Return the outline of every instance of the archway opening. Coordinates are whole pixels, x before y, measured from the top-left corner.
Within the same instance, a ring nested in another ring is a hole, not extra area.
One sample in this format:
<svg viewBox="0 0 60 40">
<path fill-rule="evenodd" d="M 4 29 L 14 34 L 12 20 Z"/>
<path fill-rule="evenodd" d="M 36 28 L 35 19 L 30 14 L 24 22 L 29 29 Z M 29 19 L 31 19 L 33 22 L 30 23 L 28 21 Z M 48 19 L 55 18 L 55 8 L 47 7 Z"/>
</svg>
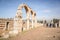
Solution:
<svg viewBox="0 0 60 40">
<path fill-rule="evenodd" d="M 25 30 L 26 30 L 27 24 L 27 17 L 26 13 L 27 15 L 26 10 L 25 8 L 22 8 L 22 23 L 23 21 L 22 26 L 22 31 Z"/>
</svg>

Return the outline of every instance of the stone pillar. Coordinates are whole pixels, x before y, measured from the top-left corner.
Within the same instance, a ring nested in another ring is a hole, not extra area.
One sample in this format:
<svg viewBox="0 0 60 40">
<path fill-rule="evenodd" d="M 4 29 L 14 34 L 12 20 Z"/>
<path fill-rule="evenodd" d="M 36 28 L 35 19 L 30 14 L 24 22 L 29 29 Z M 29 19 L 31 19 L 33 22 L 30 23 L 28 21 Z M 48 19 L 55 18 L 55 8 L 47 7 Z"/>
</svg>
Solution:
<svg viewBox="0 0 60 40">
<path fill-rule="evenodd" d="M 35 24 L 34 24 L 36 28 L 37 26 L 37 24 L 36 13 L 34 15 Z"/>
<path fill-rule="evenodd" d="M 34 15 L 32 15 L 32 29 L 34 26 Z"/>
<path fill-rule="evenodd" d="M 57 23 L 55 23 L 55 27 L 57 28 Z"/>
<path fill-rule="evenodd" d="M 53 20 L 51 20 L 51 27 L 53 27 Z"/>
<path fill-rule="evenodd" d="M 7 30 L 5 31 L 9 30 L 9 22 L 7 22 L 6 21 L 4 30 Z"/>
<path fill-rule="evenodd" d="M 5 26 L 3 30 L 6 30 L 6 23 L 5 21 Z"/>
<path fill-rule="evenodd" d="M 60 26 L 60 19 L 59 21 L 59 28 Z"/>
<path fill-rule="evenodd" d="M 43 15 L 43 26 L 45 26 L 45 17 Z"/>
<path fill-rule="evenodd" d="M 16 15 L 14 19 L 14 30 L 18 30 L 20 33 L 22 30 L 22 11 L 20 10 L 18 10 Z"/>
<path fill-rule="evenodd" d="M 30 15 L 28 14 L 31 12 L 27 12 L 27 30 L 29 30 L 29 19 Z"/>
</svg>

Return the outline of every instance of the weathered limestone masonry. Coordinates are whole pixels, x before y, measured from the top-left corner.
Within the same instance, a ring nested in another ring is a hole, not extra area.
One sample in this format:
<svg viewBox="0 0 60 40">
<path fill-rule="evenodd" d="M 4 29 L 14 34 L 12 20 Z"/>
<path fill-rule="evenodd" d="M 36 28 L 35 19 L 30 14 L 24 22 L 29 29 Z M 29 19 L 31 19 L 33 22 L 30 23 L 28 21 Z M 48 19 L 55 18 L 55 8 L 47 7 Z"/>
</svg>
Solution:
<svg viewBox="0 0 60 40">
<path fill-rule="evenodd" d="M 26 20 L 27 20 L 27 27 L 26 27 L 26 30 L 29 30 L 29 25 L 31 25 L 29 24 L 29 20 L 30 20 L 30 12 L 32 16 L 32 28 L 36 26 L 35 24 L 36 24 L 37 21 L 36 21 L 36 13 L 29 7 L 26 4 L 21 4 L 21 5 L 19 5 L 19 7 L 18 6 L 17 12 L 15 18 L 14 18 L 14 29 L 17 29 L 20 32 L 22 31 L 23 28 L 22 24 L 23 25 L 23 21 L 22 21 L 23 19 L 22 19 L 22 8 L 25 8 L 27 17 L 26 17 L 27 19 Z M 35 25 L 35 26 L 34 25 Z"/>
<path fill-rule="evenodd" d="M 12 30 L 13 26 L 13 22 L 14 23 L 12 18 L 0 18 L 0 34 L 5 31 Z"/>
</svg>

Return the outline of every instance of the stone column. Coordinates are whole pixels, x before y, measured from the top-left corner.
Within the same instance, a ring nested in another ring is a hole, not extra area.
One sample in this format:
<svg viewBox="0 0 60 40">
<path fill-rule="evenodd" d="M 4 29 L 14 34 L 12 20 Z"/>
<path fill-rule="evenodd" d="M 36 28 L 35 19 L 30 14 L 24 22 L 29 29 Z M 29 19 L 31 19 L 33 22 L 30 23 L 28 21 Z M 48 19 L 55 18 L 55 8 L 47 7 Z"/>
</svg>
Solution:
<svg viewBox="0 0 60 40">
<path fill-rule="evenodd" d="M 34 15 L 32 15 L 32 29 L 34 26 Z"/>
<path fill-rule="evenodd" d="M 18 30 L 20 33 L 22 30 L 22 11 L 20 10 L 18 10 L 16 15 L 14 19 L 14 30 Z"/>
<path fill-rule="evenodd" d="M 5 21 L 5 26 L 3 30 L 6 30 L 6 23 Z"/>
<path fill-rule="evenodd" d="M 55 27 L 57 28 L 57 23 L 55 23 Z"/>
<path fill-rule="evenodd" d="M 19 17 L 19 21 L 18 19 L 19 23 L 19 30 L 22 31 L 22 23 L 23 25 L 22 18 L 22 10 L 18 11 L 20 12 Z"/>
<path fill-rule="evenodd" d="M 35 24 L 34 24 L 36 28 L 37 26 L 37 24 L 36 13 L 34 15 Z"/>
<path fill-rule="evenodd" d="M 5 31 L 9 30 L 9 22 L 7 22 L 6 21 L 4 30 L 7 30 Z"/>
<path fill-rule="evenodd" d="M 59 21 L 59 28 L 60 26 L 60 19 Z"/>
<path fill-rule="evenodd" d="M 53 20 L 51 20 L 51 27 L 53 27 Z"/>
<path fill-rule="evenodd" d="M 27 30 L 29 30 L 29 20 L 30 14 L 29 16 L 30 12 L 27 12 Z"/>
<path fill-rule="evenodd" d="M 43 15 L 43 26 L 45 26 L 45 17 Z"/>
<path fill-rule="evenodd" d="M 31 10 L 32 20 L 32 28 L 36 26 L 36 13 L 35 12 Z"/>
</svg>

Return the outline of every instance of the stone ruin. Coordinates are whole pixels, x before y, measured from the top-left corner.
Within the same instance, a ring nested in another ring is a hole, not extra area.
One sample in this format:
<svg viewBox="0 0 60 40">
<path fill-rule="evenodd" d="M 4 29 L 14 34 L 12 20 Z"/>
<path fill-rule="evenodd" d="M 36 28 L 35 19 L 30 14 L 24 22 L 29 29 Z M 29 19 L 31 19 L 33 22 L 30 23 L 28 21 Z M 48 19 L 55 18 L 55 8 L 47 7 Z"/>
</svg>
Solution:
<svg viewBox="0 0 60 40">
<path fill-rule="evenodd" d="M 37 22 L 36 17 L 36 12 L 34 11 L 29 7 L 27 7 L 29 6 L 25 4 L 21 4 L 21 6 L 20 4 L 17 10 L 16 15 L 13 19 L 0 19 L 0 38 L 2 34 L 3 38 L 8 38 L 10 36 L 14 36 L 18 34 L 18 33 L 23 31 L 31 29 L 30 28 L 30 14 L 32 18 L 31 22 L 32 20 L 31 25 L 32 25 L 31 28 L 38 27 L 36 26 Z M 22 14 L 24 13 L 22 11 L 23 7 L 26 11 L 26 17 L 27 15 L 26 20 L 26 27 L 22 25 L 24 25 Z M 60 19 L 59 21 L 59 28 L 60 26 Z M 39 25 L 40 25 L 40 24 L 39 23 Z M 2 29 L 4 30 L 1 30 Z M 2 31 L 3 31 L 3 32 L 2 33 Z"/>
<path fill-rule="evenodd" d="M 21 6 L 20 4 L 17 10 L 16 15 L 13 19 L 0 19 L 0 27 L 1 25 L 0 29 L 3 25 L 3 29 L 2 27 L 3 31 L 1 35 L 5 38 L 6 37 L 7 37 L 15 35 L 19 33 L 20 32 L 24 31 L 25 30 L 29 30 L 30 28 L 30 14 L 32 19 L 31 20 L 31 28 L 37 27 L 36 26 L 37 21 L 36 18 L 36 12 L 34 11 L 29 7 L 25 4 L 21 4 Z M 25 23 L 26 27 L 23 27 L 23 23 L 24 25 L 22 14 L 23 14 L 22 11 L 23 7 L 26 11 L 26 25 Z"/>
<path fill-rule="evenodd" d="M 35 11 L 34 11 L 29 7 L 25 4 L 20 4 L 22 5 L 18 5 L 20 6 L 18 7 L 16 15 L 14 19 L 14 29 L 16 29 L 20 31 L 20 33 L 23 29 L 24 31 L 23 22 L 23 18 L 22 20 L 23 17 L 22 16 L 23 12 L 22 14 L 22 9 L 25 8 L 26 12 L 26 17 L 27 15 L 26 19 L 27 23 L 26 22 L 27 25 L 25 29 L 28 30 L 29 30 L 30 24 L 29 25 L 30 21 L 29 23 L 30 18 L 30 14 L 32 17 L 32 21 L 31 19 L 32 23 L 32 28 L 35 27 L 36 27 L 36 21 L 37 23 L 36 19 L 36 15 Z"/>
</svg>

